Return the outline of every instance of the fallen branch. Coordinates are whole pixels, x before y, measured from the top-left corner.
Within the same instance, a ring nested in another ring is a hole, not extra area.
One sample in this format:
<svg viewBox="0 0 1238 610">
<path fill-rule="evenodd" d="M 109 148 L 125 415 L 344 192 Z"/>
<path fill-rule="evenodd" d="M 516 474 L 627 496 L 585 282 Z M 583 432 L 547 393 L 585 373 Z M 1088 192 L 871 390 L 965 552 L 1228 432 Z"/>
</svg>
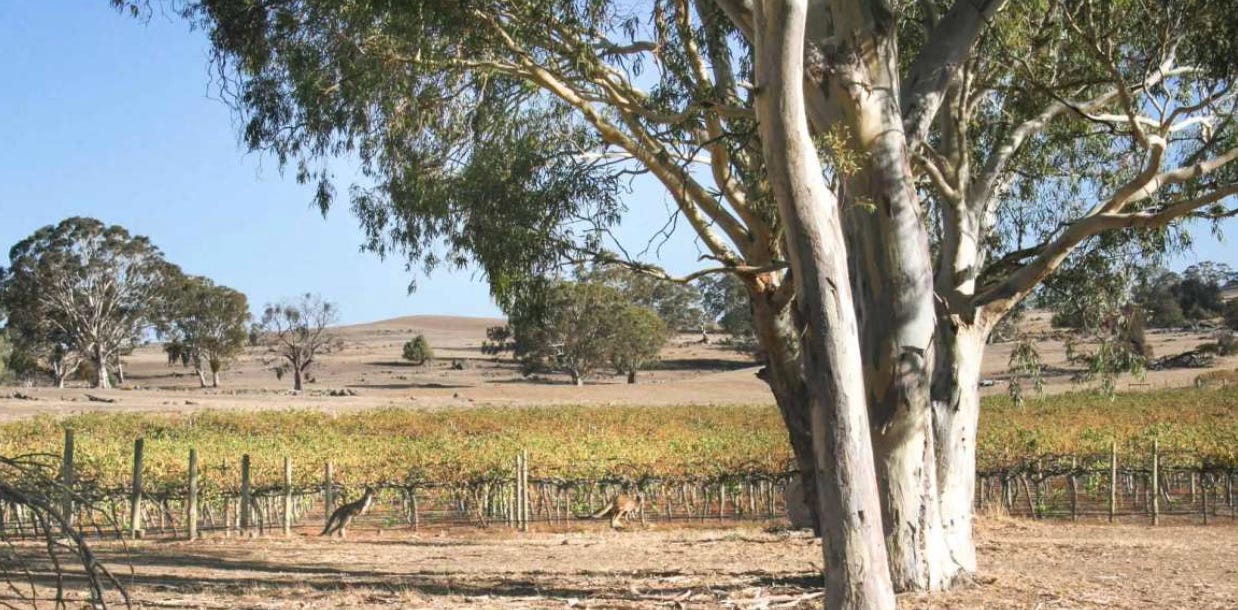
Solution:
<svg viewBox="0 0 1238 610">
<path fill-rule="evenodd" d="M 101 397 L 90 394 L 85 394 L 86 398 L 92 402 L 111 403 L 115 403 L 118 401 L 115 399 Z"/>
</svg>

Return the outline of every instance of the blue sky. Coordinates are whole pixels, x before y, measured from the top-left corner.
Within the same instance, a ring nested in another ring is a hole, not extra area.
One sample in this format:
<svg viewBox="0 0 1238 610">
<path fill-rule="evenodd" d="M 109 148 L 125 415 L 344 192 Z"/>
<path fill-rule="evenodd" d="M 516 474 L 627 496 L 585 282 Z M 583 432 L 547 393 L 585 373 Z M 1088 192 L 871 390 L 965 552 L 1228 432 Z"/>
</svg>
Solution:
<svg viewBox="0 0 1238 610">
<path fill-rule="evenodd" d="M 3 251 L 38 228 L 72 215 L 93 216 L 148 236 L 187 272 L 206 276 L 247 293 L 253 306 L 310 290 L 339 303 L 345 322 L 359 322 L 413 314 L 498 315 L 485 286 L 472 272 L 434 272 L 412 296 L 406 290 L 410 275 L 400 260 L 381 261 L 374 255 L 358 251 L 363 236 L 344 205 L 323 218 L 310 204 L 311 191 L 281 173 L 273 160 L 246 153 L 238 141 L 232 112 L 212 94 L 205 37 L 178 19 L 157 14 L 144 24 L 114 12 L 106 0 L 0 0 L 0 217 L 0 247 Z M 619 234 L 627 243 L 643 243 L 664 221 L 665 196 L 648 184 L 638 186 L 628 200 L 633 210 Z M 1199 230 L 1196 251 L 1171 265 L 1178 269 L 1198 260 L 1220 260 L 1238 268 L 1238 250 Z M 693 268 L 699 249 L 682 229 L 664 250 L 662 263 L 678 273 Z"/>
<path fill-rule="evenodd" d="M 0 0 L 0 185 L 0 246 L 7 260 L 7 248 L 40 227 L 73 215 L 93 216 L 150 237 L 172 261 L 191 273 L 205 275 L 247 293 L 253 306 L 310 290 L 339 303 L 345 322 L 359 322 L 413 314 L 499 315 L 485 284 L 469 271 L 440 271 L 419 280 L 419 291 L 409 296 L 406 288 L 412 276 L 400 260 L 380 261 L 375 255 L 358 251 L 363 237 L 345 203 L 323 218 L 311 204 L 311 189 L 282 174 L 274 160 L 246 152 L 238 141 L 233 113 L 212 93 L 205 36 L 174 17 L 156 14 L 146 24 L 115 13 L 105 0 Z M 662 223 L 665 195 L 646 185 L 637 189 L 630 200 L 634 210 L 621 235 L 642 242 Z M 682 230 L 664 252 L 666 265 L 680 272 L 690 268 L 698 253 L 693 240 Z"/>
</svg>

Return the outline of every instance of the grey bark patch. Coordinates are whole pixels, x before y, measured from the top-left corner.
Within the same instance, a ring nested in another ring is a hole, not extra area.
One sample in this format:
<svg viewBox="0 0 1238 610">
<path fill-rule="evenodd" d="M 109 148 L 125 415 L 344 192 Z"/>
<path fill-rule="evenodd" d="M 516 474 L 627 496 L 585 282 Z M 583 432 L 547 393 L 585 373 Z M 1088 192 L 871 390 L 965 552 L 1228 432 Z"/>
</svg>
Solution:
<svg viewBox="0 0 1238 610">
<path fill-rule="evenodd" d="M 804 493 L 804 488 L 798 475 L 790 479 L 784 489 L 784 499 L 788 518 L 793 529 L 814 529 L 812 512 Z"/>
</svg>

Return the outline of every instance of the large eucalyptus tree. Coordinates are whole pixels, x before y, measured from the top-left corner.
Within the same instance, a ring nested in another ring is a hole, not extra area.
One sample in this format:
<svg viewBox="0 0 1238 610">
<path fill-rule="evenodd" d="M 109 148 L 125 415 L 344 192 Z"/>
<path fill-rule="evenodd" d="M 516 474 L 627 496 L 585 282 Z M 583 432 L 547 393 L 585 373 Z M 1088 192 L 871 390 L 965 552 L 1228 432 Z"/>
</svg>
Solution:
<svg viewBox="0 0 1238 610">
<path fill-rule="evenodd" d="M 93 218 L 73 217 L 40 229 L 11 248 L 9 267 L 0 274 L 0 296 L 9 312 L 9 324 L 20 338 L 31 342 L 32 348 L 45 350 L 61 384 L 66 353 L 79 354 L 93 365 L 95 387 L 110 388 L 108 366 L 148 328 L 154 324 L 163 281 L 174 268 L 164 260 L 162 253 L 146 237 L 132 235 L 121 226 L 105 224 Z"/>
<path fill-rule="evenodd" d="M 1095 236 L 1119 232 L 1154 249 L 1165 240 L 1160 228 L 1185 217 L 1222 215 L 1234 192 L 1233 2 L 1042 0 L 1005 5 L 1004 0 L 647 0 L 422 0 L 396 3 L 361 0 L 199 0 L 185 10 L 211 37 L 226 90 L 245 117 L 245 142 L 297 167 L 300 180 L 318 183 L 318 201 L 326 208 L 337 193 L 325 160 L 354 154 L 367 177 L 348 194 L 375 251 L 405 254 L 412 264 L 477 264 L 487 273 L 498 301 L 508 307 L 536 294 L 539 280 L 564 259 L 583 254 L 676 281 L 725 272 L 740 277 L 748 293 L 771 387 L 827 540 L 828 607 L 892 607 L 891 589 L 941 589 L 976 568 L 971 523 L 979 362 L 992 325 Z M 649 261 L 631 259 L 603 237 L 625 211 L 614 195 L 621 179 L 642 173 L 661 183 L 706 252 L 707 267 L 674 279 Z"/>
</svg>

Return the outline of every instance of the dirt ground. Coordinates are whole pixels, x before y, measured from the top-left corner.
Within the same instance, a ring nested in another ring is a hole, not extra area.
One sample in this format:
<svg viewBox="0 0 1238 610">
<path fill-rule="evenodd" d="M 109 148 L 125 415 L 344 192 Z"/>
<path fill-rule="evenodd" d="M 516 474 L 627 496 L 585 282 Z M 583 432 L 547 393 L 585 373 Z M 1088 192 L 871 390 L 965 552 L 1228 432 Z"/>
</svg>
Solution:
<svg viewBox="0 0 1238 610">
<path fill-rule="evenodd" d="M 216 538 L 193 543 L 142 541 L 120 554 L 114 542 L 102 546 L 103 556 L 117 564 L 128 563 L 134 572 L 125 575 L 137 607 L 228 609 L 354 608 L 549 608 L 679 609 L 730 608 L 742 610 L 819 607 L 821 544 L 805 534 L 757 528 L 642 530 L 611 532 L 603 526 L 575 532 L 515 534 L 505 530 L 466 530 L 421 534 L 360 532 L 344 542 L 296 534 L 293 539 L 243 540 Z M 900 596 L 900 609 L 1154 609 L 1232 610 L 1238 607 L 1238 525 L 1150 527 L 1143 525 L 1077 524 L 986 518 L 977 524 L 982 574 L 972 583 L 949 593 Z"/>
<path fill-rule="evenodd" d="M 85 411 L 190 411 L 198 409 L 277 409 L 298 408 L 344 411 L 378 407 L 453 408 L 487 405 L 586 404 L 603 405 L 731 404 L 773 402 L 767 386 L 754 375 L 759 369 L 751 356 L 715 341 L 702 345 L 699 335 L 680 335 L 669 344 L 652 370 L 641 372 L 636 385 L 627 385 L 621 377 L 602 376 L 581 387 L 571 386 L 563 376 L 522 377 L 516 364 L 481 354 L 486 327 L 502 323 L 497 319 L 438 316 L 417 316 L 338 328 L 345 349 L 321 358 L 304 393 L 293 396 L 288 379 L 278 380 L 264 363 L 262 349 L 253 348 L 221 376 L 221 388 L 200 389 L 191 369 L 169 367 L 160 345 L 143 346 L 126 358 L 127 382 L 123 388 L 96 392 L 79 381 L 68 388 L 0 388 L 0 421 L 29 417 L 38 414 L 64 415 Z M 1045 313 L 1032 313 L 1024 324 L 1024 331 L 1035 334 L 1046 371 L 1046 392 L 1053 393 L 1081 388 L 1069 380 L 1078 368 L 1066 362 L 1065 334 L 1049 328 Z M 1189 386 L 1203 368 L 1149 372 L 1145 380 L 1125 376 L 1119 383 L 1120 391 Z M 989 345 L 982 375 L 994 383 L 981 391 L 1000 394 L 1007 392 L 1005 373 L 1012 343 Z M 1157 355 L 1177 354 L 1210 339 L 1207 333 L 1151 332 L 1148 337 Z M 402 344 L 418 333 L 425 333 L 438 355 L 432 366 L 414 367 L 400 359 Z M 1238 357 L 1217 360 L 1216 369 L 1238 368 Z M 115 402 L 92 402 L 87 395 Z"/>
</svg>

